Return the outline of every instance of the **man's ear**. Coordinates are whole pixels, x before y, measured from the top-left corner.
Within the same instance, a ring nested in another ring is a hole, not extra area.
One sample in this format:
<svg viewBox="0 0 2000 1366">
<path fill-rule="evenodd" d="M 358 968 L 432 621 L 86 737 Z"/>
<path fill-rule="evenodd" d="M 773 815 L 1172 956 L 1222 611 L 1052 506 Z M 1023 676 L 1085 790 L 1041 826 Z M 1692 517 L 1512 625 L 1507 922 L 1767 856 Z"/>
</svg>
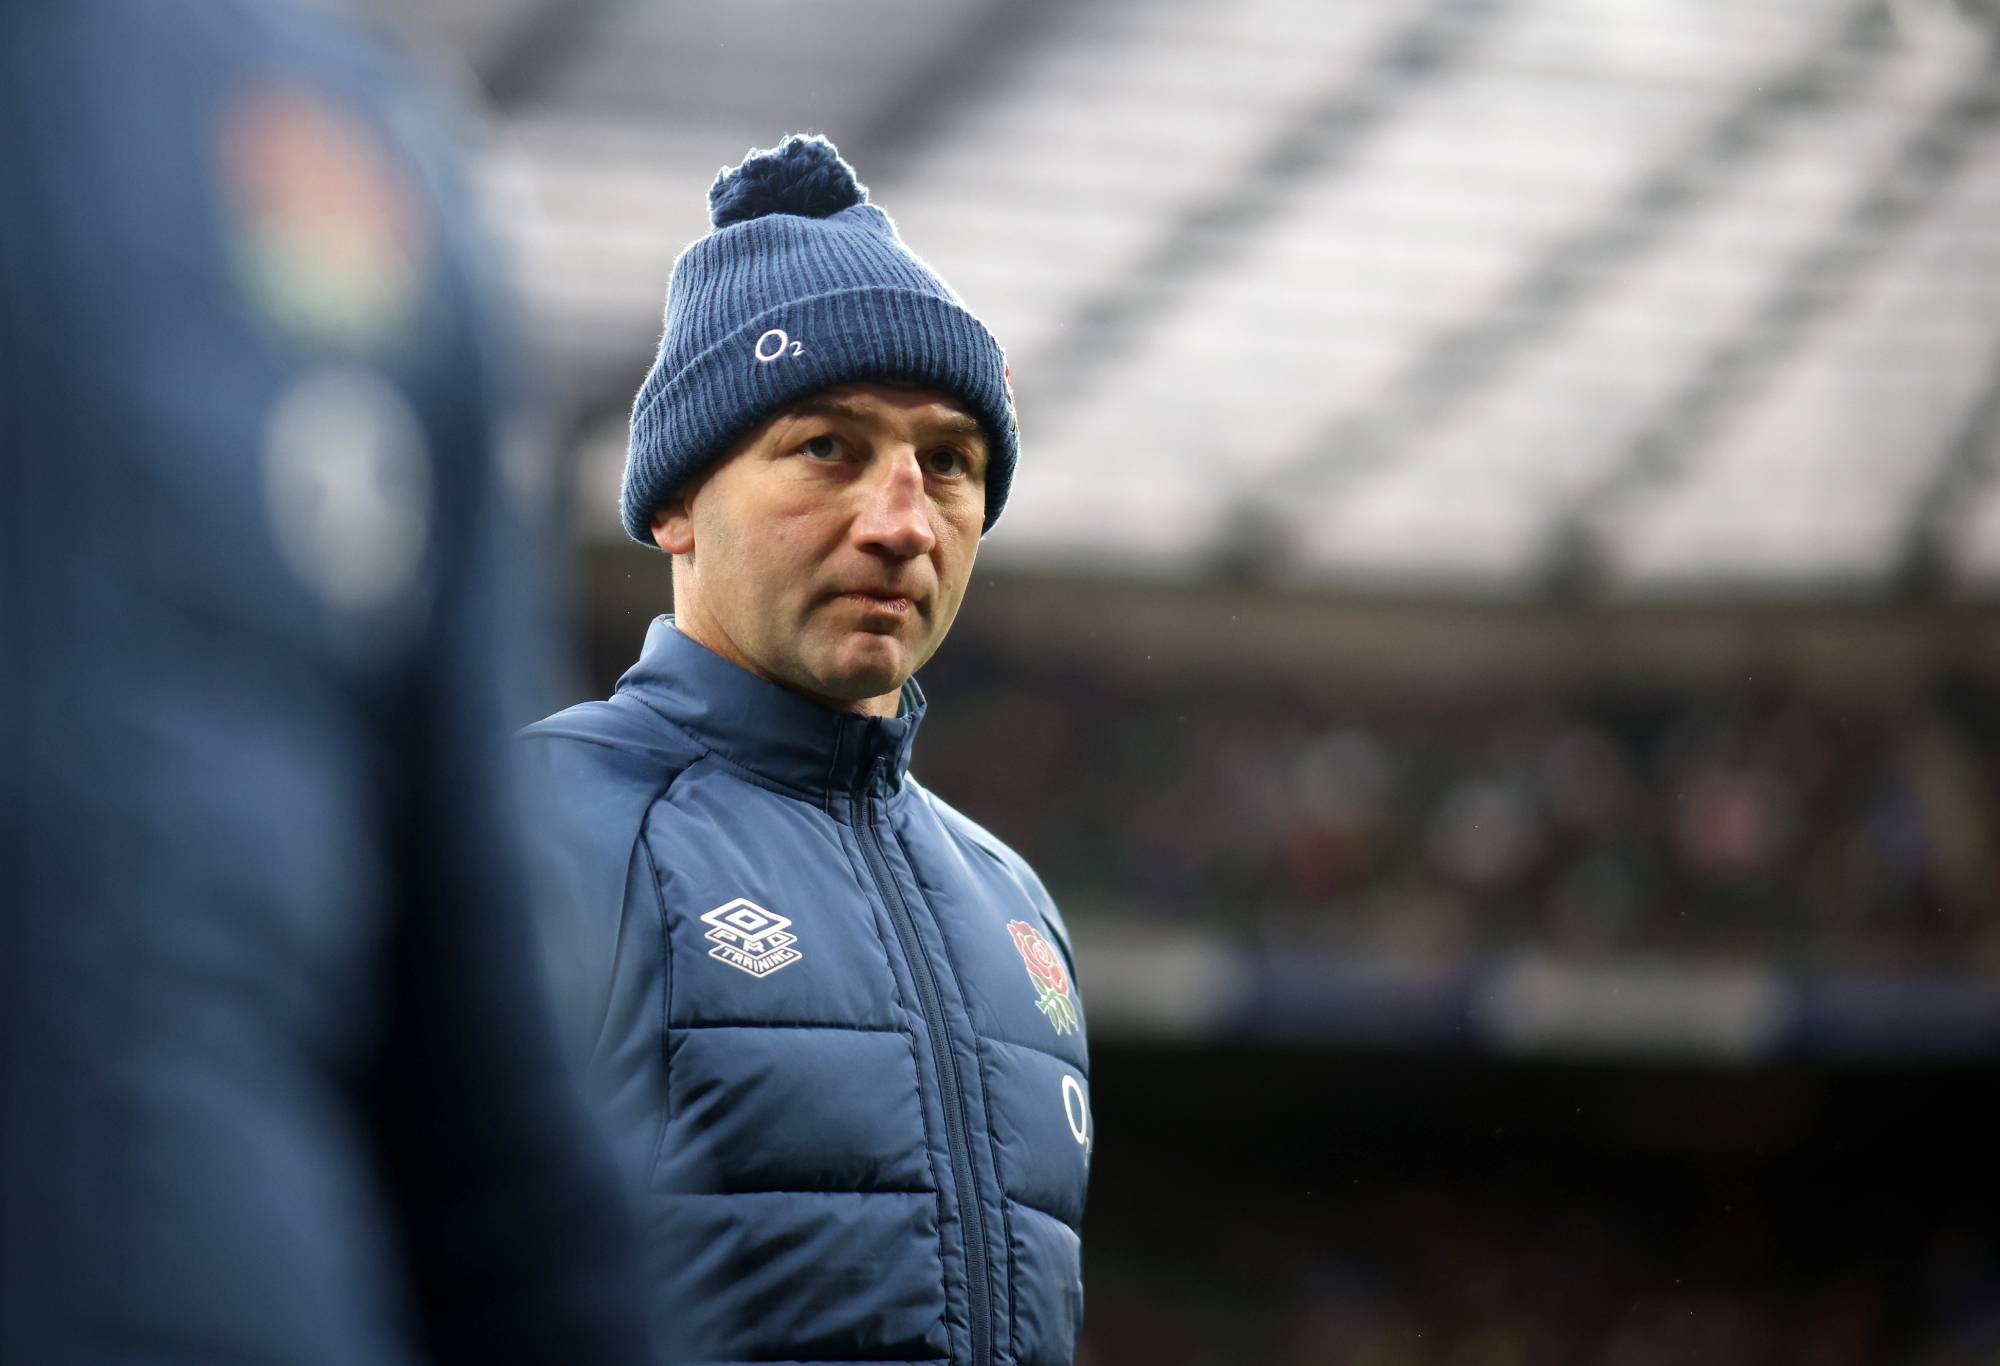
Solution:
<svg viewBox="0 0 2000 1366">
<path fill-rule="evenodd" d="M 686 555 L 694 550 L 694 528 L 685 498 L 676 498 L 660 506 L 651 519 L 651 530 L 654 541 L 668 555 Z"/>
</svg>

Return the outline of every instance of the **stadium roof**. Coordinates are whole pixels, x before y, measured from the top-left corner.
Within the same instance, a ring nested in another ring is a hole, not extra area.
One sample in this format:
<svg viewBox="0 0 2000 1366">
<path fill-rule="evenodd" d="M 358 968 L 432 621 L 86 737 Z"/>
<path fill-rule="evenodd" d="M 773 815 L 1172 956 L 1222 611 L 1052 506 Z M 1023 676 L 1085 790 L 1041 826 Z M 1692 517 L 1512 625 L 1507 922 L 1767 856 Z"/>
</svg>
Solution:
<svg viewBox="0 0 2000 1366">
<path fill-rule="evenodd" d="M 1008 346 L 1023 419 L 1024 465 L 988 561 L 1176 579 L 1227 570 L 1295 584 L 1512 595 L 1579 589 L 1614 598 L 1871 593 L 1915 585 L 1985 596 L 2000 583 L 2000 37 L 1949 0 L 1793 0 L 1750 6 L 1663 0 L 1433 0 L 1325 5 L 1300 0 L 1044 0 L 486 4 L 431 0 L 425 15 L 474 66 L 498 116 L 489 183 L 576 416 L 591 520 L 609 534 L 627 403 L 657 338 L 662 290 L 675 253 L 705 226 L 703 192 L 717 167 L 796 128 L 834 136 L 906 234 Z"/>
</svg>

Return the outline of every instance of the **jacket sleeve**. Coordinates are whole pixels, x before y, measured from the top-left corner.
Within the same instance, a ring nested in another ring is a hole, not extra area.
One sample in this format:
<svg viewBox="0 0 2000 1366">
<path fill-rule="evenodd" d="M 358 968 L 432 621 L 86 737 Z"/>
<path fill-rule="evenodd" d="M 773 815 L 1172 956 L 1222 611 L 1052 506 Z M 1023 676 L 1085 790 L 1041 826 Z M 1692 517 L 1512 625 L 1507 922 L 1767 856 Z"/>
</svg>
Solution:
<svg viewBox="0 0 2000 1366">
<path fill-rule="evenodd" d="M 663 1039 L 672 970 L 659 875 L 648 839 L 649 814 L 688 758 L 660 748 L 616 698 L 577 707 L 523 731 L 515 746 L 530 806 L 531 895 L 542 975 L 556 1012 L 557 1033 L 629 1190 L 644 1183 L 656 1157 L 668 1106 L 667 1059 Z M 675 1326 L 664 1321 L 655 1325 L 663 1343 L 671 1343 Z"/>
<path fill-rule="evenodd" d="M 538 949 L 564 1047 L 579 1071 L 601 1074 L 624 1033 L 646 1028 L 645 1021 L 613 1018 L 632 1013 L 620 986 L 621 974 L 651 977 L 644 963 L 658 958 L 658 891 L 644 840 L 645 816 L 656 788 L 619 771 L 625 757 L 594 740 L 583 740 L 549 723 L 522 732 L 516 743 L 517 764 L 529 808 L 531 887 Z"/>
</svg>

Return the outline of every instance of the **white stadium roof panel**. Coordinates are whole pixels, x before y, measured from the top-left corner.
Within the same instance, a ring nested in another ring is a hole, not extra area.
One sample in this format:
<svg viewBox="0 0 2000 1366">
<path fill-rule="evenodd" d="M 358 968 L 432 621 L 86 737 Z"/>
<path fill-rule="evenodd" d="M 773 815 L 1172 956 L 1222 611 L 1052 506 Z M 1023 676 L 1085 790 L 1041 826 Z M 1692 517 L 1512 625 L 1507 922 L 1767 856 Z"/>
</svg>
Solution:
<svg viewBox="0 0 2000 1366">
<path fill-rule="evenodd" d="M 1337 505 L 1325 517 L 1301 519 L 1299 578 L 1344 586 L 1370 586 L 1383 582 L 1429 588 L 1518 591 L 1531 586 L 1542 569 L 1551 504 L 1515 482 L 1474 471 L 1398 470 Z"/>
<path fill-rule="evenodd" d="M 1620 570 L 1613 582 L 1615 592 L 1633 596 L 1676 596 L 1749 587 L 1783 591 L 1879 583 L 1902 545 L 1903 525 L 1893 512 L 1829 492 L 1823 482 L 1788 486 L 1679 486 L 1652 516 L 1622 533 Z"/>
<path fill-rule="evenodd" d="M 2000 351 L 2000 281 L 1980 269 L 1988 254 L 1965 229 L 1985 212 L 1977 176 L 1941 191 L 1925 217 L 1909 226 L 1893 253 L 1840 304 L 1838 321 L 1773 378 L 1761 398 L 1712 439 L 1684 475 L 1634 502 L 1604 542 L 1620 585 L 1638 590 L 1711 579 L 1810 578 L 1815 575 L 1887 579 L 1902 560 L 1912 519 L 1951 449 L 1957 429 L 1994 379 L 1989 368 Z"/>
<path fill-rule="evenodd" d="M 1273 515 L 1311 579 L 1513 592 L 1532 587 L 1578 527 L 1595 530 L 1613 592 L 1876 586 L 1894 576 L 1950 479 L 1964 497 L 1945 543 L 1966 581 L 1993 582 L 1994 494 L 1951 453 L 1993 389 L 2000 336 L 2000 62 L 1949 24 L 1906 24 L 1921 5 L 1688 5 L 1679 0 L 1482 0 L 1437 4 L 1106 0 L 1015 9 L 987 0 L 793 8 L 774 26 L 768 7 L 651 5 L 605 5 L 502 118 L 485 176 L 545 338 L 599 420 L 614 421 L 657 339 L 663 285 L 676 252 L 706 226 L 702 192 L 717 167 L 792 127 L 822 127 L 840 140 L 907 236 L 1007 345 L 1020 397 L 1027 457 L 996 553 L 1150 573 L 1185 573 Z M 484 51 L 508 25 L 457 19 Z"/>
</svg>

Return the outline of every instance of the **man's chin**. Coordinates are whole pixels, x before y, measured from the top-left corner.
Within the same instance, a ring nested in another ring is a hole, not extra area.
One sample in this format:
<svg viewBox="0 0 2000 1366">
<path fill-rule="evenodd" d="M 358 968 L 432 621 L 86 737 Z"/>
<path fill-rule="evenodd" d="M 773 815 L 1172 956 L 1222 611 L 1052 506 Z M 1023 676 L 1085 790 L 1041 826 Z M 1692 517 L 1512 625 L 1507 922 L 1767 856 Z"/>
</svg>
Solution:
<svg viewBox="0 0 2000 1366">
<path fill-rule="evenodd" d="M 824 667 L 818 671 L 823 689 L 830 696 L 857 702 L 898 691 L 913 671 L 911 651 L 898 637 L 855 630 L 834 643 Z"/>
</svg>

